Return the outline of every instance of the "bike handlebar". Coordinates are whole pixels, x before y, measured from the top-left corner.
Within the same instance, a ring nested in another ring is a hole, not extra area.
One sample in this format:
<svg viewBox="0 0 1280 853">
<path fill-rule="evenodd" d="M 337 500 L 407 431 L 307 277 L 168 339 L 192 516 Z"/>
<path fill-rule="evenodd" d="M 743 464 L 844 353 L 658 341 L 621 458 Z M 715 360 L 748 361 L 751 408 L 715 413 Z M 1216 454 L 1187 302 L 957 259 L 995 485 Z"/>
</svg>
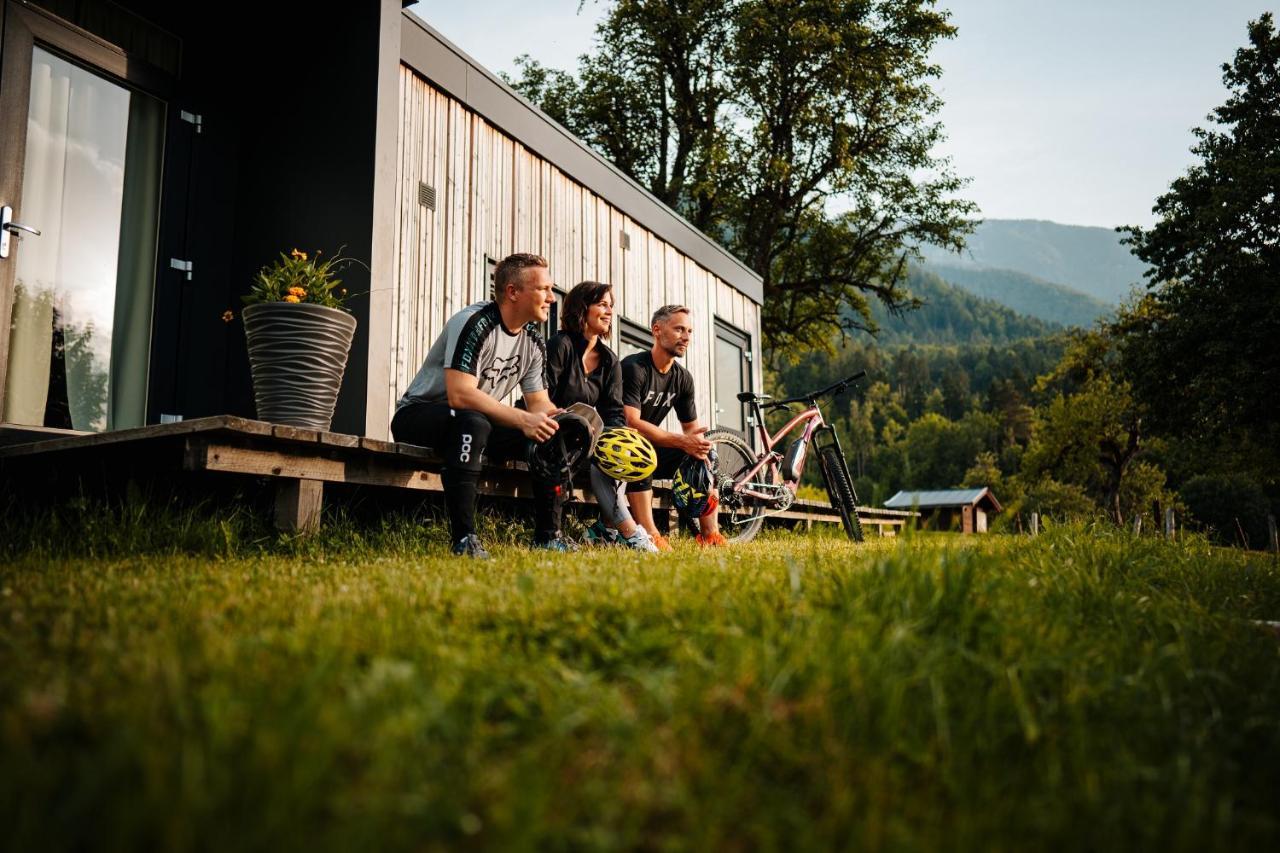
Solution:
<svg viewBox="0 0 1280 853">
<path fill-rule="evenodd" d="M 862 370 L 821 390 L 783 400 L 770 402 L 765 408 L 781 407 L 795 403 L 805 403 L 812 404 L 823 397 L 840 393 L 846 389 L 849 385 L 866 376 L 866 371 Z"/>
</svg>

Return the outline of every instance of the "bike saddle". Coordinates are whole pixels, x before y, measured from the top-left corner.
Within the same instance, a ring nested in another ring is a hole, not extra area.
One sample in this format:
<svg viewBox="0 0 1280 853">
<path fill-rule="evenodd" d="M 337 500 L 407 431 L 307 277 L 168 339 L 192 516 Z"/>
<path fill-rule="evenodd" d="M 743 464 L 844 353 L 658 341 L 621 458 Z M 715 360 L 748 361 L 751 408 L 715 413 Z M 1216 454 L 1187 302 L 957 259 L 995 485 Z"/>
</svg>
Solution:
<svg viewBox="0 0 1280 853">
<path fill-rule="evenodd" d="M 765 402 L 772 399 L 770 395 L 760 394 L 759 395 L 749 392 L 741 392 L 736 395 L 738 400 L 743 403 L 761 402 Z"/>
</svg>

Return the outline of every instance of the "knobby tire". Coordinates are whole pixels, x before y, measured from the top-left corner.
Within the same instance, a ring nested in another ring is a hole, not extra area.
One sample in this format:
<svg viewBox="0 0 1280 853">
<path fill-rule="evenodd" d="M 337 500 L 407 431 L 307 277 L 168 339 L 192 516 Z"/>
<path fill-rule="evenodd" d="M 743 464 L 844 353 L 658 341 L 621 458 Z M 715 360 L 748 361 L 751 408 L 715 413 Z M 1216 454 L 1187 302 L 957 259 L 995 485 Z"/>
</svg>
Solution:
<svg viewBox="0 0 1280 853">
<path fill-rule="evenodd" d="M 716 456 L 714 475 L 718 487 L 724 478 L 733 478 L 742 471 L 754 465 L 758 457 L 741 437 L 734 433 L 722 430 L 713 430 L 705 433 L 705 438 L 713 443 Z M 748 503 L 743 507 L 733 510 L 727 509 L 722 491 L 718 516 L 721 534 L 731 543 L 743 543 L 751 541 L 758 533 L 763 524 L 763 514 L 768 508 L 765 504 L 753 498 L 747 498 Z M 772 466 L 767 466 L 757 473 L 756 481 L 773 484 L 776 480 L 776 469 Z M 733 520 L 750 519 L 740 524 L 732 524 Z"/>
<path fill-rule="evenodd" d="M 843 526 L 849 538 L 856 542 L 864 542 L 864 534 L 857 511 L 857 499 L 843 454 L 834 446 L 828 446 L 821 449 L 820 459 L 828 493 L 832 505 L 839 510 Z"/>
</svg>

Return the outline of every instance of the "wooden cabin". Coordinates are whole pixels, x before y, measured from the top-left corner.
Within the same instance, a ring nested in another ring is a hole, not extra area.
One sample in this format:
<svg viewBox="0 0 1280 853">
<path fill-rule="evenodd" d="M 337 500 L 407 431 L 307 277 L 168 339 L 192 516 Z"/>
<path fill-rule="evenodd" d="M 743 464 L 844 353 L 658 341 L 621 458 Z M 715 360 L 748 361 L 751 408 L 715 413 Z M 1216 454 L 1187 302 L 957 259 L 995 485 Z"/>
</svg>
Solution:
<svg viewBox="0 0 1280 853">
<path fill-rule="evenodd" d="M 399 0 L 347 4 L 329 13 L 290 4 L 141 0 L 0 0 L 0 199 L 14 230 L 0 265 L 0 427 L 31 435 L 105 431 L 219 415 L 255 415 L 238 308 L 256 270 L 293 247 L 360 259 L 344 276 L 358 326 L 332 429 L 340 433 L 385 440 L 393 407 L 448 317 L 466 304 L 489 297 L 493 264 L 515 250 L 543 254 L 562 289 L 586 278 L 612 282 L 619 311 L 612 345 L 623 354 L 649 347 L 649 316 L 661 304 L 690 305 L 697 328 L 686 364 L 697 380 L 699 416 L 709 425 L 744 430 L 747 416 L 735 394 L 760 387 L 760 278 L 404 8 Z"/>
<path fill-rule="evenodd" d="M 916 510 L 919 514 L 918 526 L 927 529 L 968 533 L 988 533 L 990 516 L 1001 512 L 1002 508 L 988 487 L 981 488 L 925 491 L 900 491 L 884 503 L 885 507 L 898 510 Z"/>
</svg>

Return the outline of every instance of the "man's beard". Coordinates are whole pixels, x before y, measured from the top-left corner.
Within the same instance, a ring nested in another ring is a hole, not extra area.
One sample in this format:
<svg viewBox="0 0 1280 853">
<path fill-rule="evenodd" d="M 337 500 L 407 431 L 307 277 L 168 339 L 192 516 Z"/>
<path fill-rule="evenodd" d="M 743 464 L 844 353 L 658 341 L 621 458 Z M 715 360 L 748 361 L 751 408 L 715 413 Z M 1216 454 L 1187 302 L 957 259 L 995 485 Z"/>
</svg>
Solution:
<svg viewBox="0 0 1280 853">
<path fill-rule="evenodd" d="M 682 354 L 679 350 L 680 344 L 670 345 L 666 345 L 659 343 L 659 347 L 668 355 L 673 358 L 681 357 Z"/>
</svg>

